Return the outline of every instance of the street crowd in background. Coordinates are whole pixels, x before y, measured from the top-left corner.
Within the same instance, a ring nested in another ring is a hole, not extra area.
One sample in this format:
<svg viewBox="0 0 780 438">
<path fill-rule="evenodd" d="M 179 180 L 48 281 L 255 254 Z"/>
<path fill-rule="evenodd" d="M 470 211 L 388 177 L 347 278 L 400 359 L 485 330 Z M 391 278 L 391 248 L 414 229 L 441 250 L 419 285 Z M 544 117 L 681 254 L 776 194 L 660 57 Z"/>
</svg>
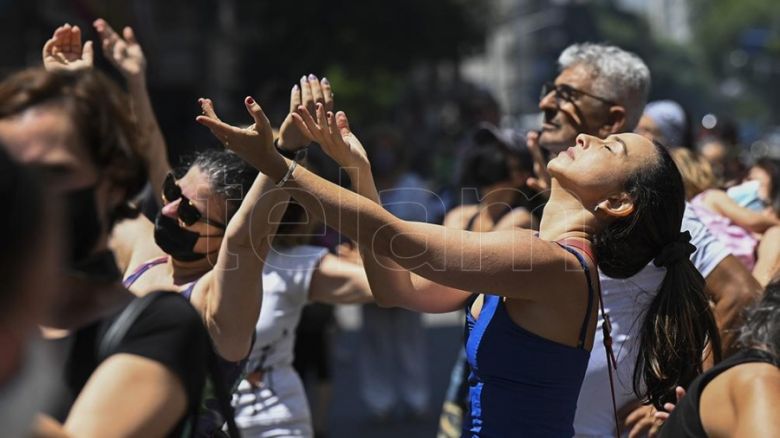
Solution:
<svg viewBox="0 0 780 438">
<path fill-rule="evenodd" d="M 567 47 L 558 57 L 557 76 L 544 85 L 539 96 L 540 124 L 521 130 L 504 127 L 497 100 L 479 89 L 465 90 L 460 120 L 441 112 L 439 126 L 461 122 L 458 137 L 424 129 L 425 103 L 409 110 L 408 123 L 421 126 L 416 139 L 377 117 L 372 126 L 352 126 L 327 78 L 310 73 L 290 79 L 289 112 L 281 121 L 267 118 L 261 96 L 247 96 L 242 103 L 199 98 L 191 129 L 208 130 L 221 145 L 172 162 L 148 92 L 146 57 L 131 27 L 117 31 L 101 18 L 93 23 L 96 40 L 87 40 L 79 27 L 64 23 L 43 43 L 41 64 L 9 74 L 0 81 L 0 188 L 4 205 L 0 326 L 0 436 L 71 437 L 141 436 L 324 437 L 330 392 L 329 341 L 333 305 L 364 303 L 356 385 L 379 429 L 400 405 L 409 417 L 439 416 L 438 437 L 772 436 L 780 433 L 780 418 L 773 414 L 780 399 L 780 162 L 776 157 L 739 154 L 737 133 L 726 123 L 703 129 L 673 97 L 648 103 L 652 73 L 639 56 L 612 45 L 584 41 Z M 434 406 L 427 380 L 422 313 L 461 312 L 464 330 L 443 405 Z M 104 56 L 123 79 L 118 82 L 94 65 L 96 56 Z M 221 120 L 219 109 L 245 105 L 243 120 Z M 434 143 L 446 162 L 433 162 L 420 142 Z"/>
</svg>

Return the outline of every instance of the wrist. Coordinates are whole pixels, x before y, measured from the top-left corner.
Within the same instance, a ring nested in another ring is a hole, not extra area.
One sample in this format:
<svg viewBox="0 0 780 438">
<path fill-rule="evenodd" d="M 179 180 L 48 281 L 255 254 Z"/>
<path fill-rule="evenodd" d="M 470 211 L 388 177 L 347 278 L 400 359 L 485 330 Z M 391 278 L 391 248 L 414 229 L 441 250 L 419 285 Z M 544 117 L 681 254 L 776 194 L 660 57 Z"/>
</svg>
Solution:
<svg viewBox="0 0 780 438">
<path fill-rule="evenodd" d="M 145 92 L 147 88 L 146 77 L 144 72 L 133 74 L 125 74 L 124 76 L 128 86 L 129 91 L 132 93 L 137 91 L 141 91 Z"/>
<path fill-rule="evenodd" d="M 275 138 L 273 143 L 278 153 L 286 158 L 290 159 L 294 158 L 297 151 L 304 148 L 308 147 L 308 144 L 304 144 L 295 146 L 285 143 L 282 136 Z"/>
</svg>

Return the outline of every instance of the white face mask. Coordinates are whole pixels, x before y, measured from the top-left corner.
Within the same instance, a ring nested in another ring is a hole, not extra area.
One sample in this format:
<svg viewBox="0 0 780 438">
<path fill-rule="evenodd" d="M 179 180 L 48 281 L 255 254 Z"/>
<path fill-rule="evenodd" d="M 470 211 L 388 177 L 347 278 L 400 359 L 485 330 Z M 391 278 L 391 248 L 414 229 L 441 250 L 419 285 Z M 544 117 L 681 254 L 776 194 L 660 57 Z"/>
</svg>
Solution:
<svg viewBox="0 0 780 438">
<path fill-rule="evenodd" d="M 0 425 L 2 425 L 2 436 L 19 437 L 28 436 L 34 420 L 49 397 L 57 375 L 52 355 L 47 345 L 39 339 L 34 339 L 28 343 L 19 373 L 0 387 Z"/>
</svg>

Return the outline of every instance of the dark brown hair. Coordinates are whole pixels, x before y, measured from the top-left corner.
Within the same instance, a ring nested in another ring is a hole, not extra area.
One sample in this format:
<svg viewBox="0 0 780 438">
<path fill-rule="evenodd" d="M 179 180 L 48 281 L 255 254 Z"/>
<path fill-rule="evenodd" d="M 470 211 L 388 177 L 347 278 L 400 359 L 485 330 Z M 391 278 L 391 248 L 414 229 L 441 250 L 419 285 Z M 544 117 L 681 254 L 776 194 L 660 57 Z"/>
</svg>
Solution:
<svg viewBox="0 0 780 438">
<path fill-rule="evenodd" d="M 676 402 L 675 393 L 676 386 L 686 387 L 701 372 L 705 348 L 710 345 L 716 361 L 720 361 L 720 341 L 717 326 L 704 290 L 704 280 L 688 257 L 694 248 L 685 240 L 691 236 L 680 231 L 685 208 L 685 193 L 681 175 L 665 147 L 654 142 L 658 156 L 657 162 L 636 171 L 628 179 L 624 188 L 634 200 L 635 210 L 630 216 L 616 220 L 594 239 L 600 270 L 609 277 L 626 278 L 634 275 L 651 262 L 666 268 L 666 274 L 659 290 L 646 310 L 640 327 L 638 355 L 633 380 L 635 393 L 661 410 L 665 402 Z"/>
<path fill-rule="evenodd" d="M 110 180 L 115 187 L 124 188 L 126 202 L 141 189 L 146 180 L 143 163 L 137 153 L 139 140 L 127 95 L 121 90 L 119 86 L 99 71 L 91 70 L 72 73 L 50 73 L 41 68 L 30 68 L 11 75 L 0 83 L 0 118 L 11 117 L 31 108 L 47 105 L 61 109 L 70 116 L 89 155 L 100 174 Z"/>
</svg>

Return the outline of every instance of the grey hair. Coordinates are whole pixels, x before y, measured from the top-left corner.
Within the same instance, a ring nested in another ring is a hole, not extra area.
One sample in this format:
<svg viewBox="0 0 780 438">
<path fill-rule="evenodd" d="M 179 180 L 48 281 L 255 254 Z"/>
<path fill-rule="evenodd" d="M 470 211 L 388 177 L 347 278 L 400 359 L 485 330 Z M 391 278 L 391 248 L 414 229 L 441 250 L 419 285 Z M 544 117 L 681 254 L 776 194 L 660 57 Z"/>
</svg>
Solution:
<svg viewBox="0 0 780 438">
<path fill-rule="evenodd" d="M 752 306 L 747 312 L 744 324 L 739 331 L 738 344 L 741 348 L 753 348 L 765 351 L 769 354 L 776 365 L 780 366 L 780 277 L 776 277 L 766 288 L 760 301 Z"/>
<path fill-rule="evenodd" d="M 635 54 L 615 46 L 595 43 L 582 43 L 570 45 L 562 52 L 558 59 L 559 69 L 563 70 L 580 64 L 590 70 L 593 81 L 591 91 L 598 96 L 614 102 L 624 107 L 626 111 L 626 130 L 633 130 L 641 117 L 648 97 L 650 86 L 650 72 L 644 61 Z"/>
<path fill-rule="evenodd" d="M 197 167 L 207 175 L 211 191 L 225 199 L 227 208 L 227 219 L 229 220 L 238 209 L 245 195 L 251 187 L 259 172 L 233 152 L 228 150 L 208 149 L 197 153 L 192 157 L 176 172 L 177 176 L 182 176 L 192 167 Z"/>
</svg>

